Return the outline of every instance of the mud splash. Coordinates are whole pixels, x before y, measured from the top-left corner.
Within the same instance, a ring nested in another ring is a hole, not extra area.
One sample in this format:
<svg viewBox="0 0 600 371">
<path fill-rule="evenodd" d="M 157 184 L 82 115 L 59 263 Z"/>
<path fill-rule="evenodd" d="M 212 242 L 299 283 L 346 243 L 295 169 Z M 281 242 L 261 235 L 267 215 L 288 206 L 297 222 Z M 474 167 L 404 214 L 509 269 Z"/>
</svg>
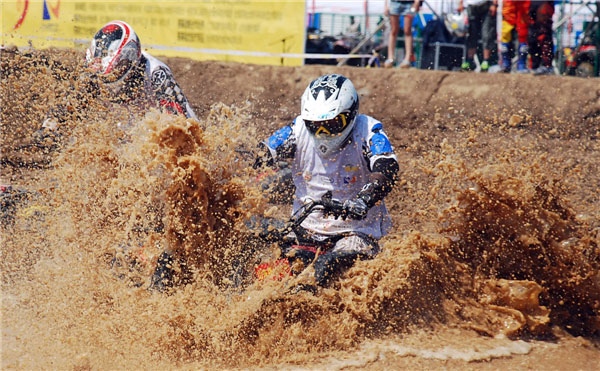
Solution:
<svg viewBox="0 0 600 371">
<path fill-rule="evenodd" d="M 525 328 L 535 334 L 548 333 L 549 323 L 565 326 L 575 333 L 587 335 L 598 333 L 600 321 L 598 307 L 600 303 L 599 244 L 597 232 L 588 224 L 577 221 L 574 212 L 565 206 L 557 188 L 507 176 L 506 171 L 500 167 L 488 167 L 473 173 L 476 186 L 459 195 L 458 204 L 461 211 L 451 230 L 459 236 L 452 244 L 452 256 L 472 268 L 476 283 L 475 287 L 480 292 L 479 301 L 504 318 L 501 331 L 509 335 Z"/>
<path fill-rule="evenodd" d="M 136 117 L 132 128 L 116 130 L 115 123 L 131 119 L 130 112 L 91 108 L 91 115 L 75 118 L 67 140 L 41 171 L 13 175 L 38 194 L 17 211 L 14 224 L 2 226 L 2 367 L 24 369 L 51 368 L 107 369 L 301 366 L 325 353 L 334 359 L 367 343 L 428 329 L 447 334 L 449 328 L 477 331 L 488 338 L 507 336 L 514 338 L 553 337 L 555 327 L 586 336 L 597 336 L 600 329 L 600 235 L 596 219 L 578 215 L 567 202 L 574 199 L 565 179 L 578 186 L 577 175 L 591 171 L 594 159 L 566 176 L 539 151 L 524 146 L 522 139 L 505 140 L 505 148 L 487 156 L 472 146 L 487 134 L 504 128 L 472 125 L 473 134 L 448 142 L 409 163 L 402 186 L 391 195 L 390 206 L 399 220 L 408 194 L 428 193 L 414 204 L 428 224 L 396 223 L 394 232 L 383 240 L 383 253 L 375 260 L 356 263 L 333 287 L 323 289 L 317 294 L 283 295 L 285 281 L 251 285 L 242 292 L 230 288 L 231 267 L 247 246 L 246 219 L 267 213 L 267 205 L 256 184 L 256 176 L 239 152 L 257 142 L 250 107 L 237 108 L 216 104 L 200 123 L 151 112 Z M 146 291 L 153 261 L 166 246 L 179 256 L 182 281 L 170 296 Z M 38 106 L 9 105 L 2 110 L 2 128 L 35 128 L 50 103 L 41 99 Z M 442 359 L 460 358 L 460 349 L 438 350 L 403 344 L 401 339 L 390 345 L 376 345 L 377 350 Z M 532 348 L 522 341 L 507 344 L 497 339 L 489 352 L 473 350 L 464 360 L 478 360 L 528 352 Z M 23 90 L 21 78 L 9 73 L 26 62 L 3 57 L 2 97 Z M 27 85 L 30 93 L 44 94 L 69 80 L 49 79 L 45 86 Z"/>
</svg>

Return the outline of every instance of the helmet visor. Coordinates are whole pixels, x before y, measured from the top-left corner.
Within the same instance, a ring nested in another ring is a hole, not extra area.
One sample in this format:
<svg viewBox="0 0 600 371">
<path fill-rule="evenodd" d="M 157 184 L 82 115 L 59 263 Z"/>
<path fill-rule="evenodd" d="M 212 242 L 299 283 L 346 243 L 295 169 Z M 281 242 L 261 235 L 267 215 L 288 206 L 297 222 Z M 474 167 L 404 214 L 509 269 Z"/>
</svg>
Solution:
<svg viewBox="0 0 600 371">
<path fill-rule="evenodd" d="M 116 76 L 120 74 L 124 66 L 117 66 L 121 59 L 123 43 L 123 29 L 118 25 L 112 23 L 107 25 L 97 32 L 88 51 L 87 59 L 88 65 L 94 71 L 103 75 L 108 75 L 112 72 L 116 72 Z M 109 75 L 105 77 L 110 79 Z"/>
<path fill-rule="evenodd" d="M 106 56 L 108 52 L 112 45 L 115 41 L 120 42 L 123 37 L 123 32 L 122 28 L 117 25 L 113 24 L 108 24 L 99 31 L 98 31 L 94 37 L 95 42 L 94 47 L 91 51 L 94 58 L 102 58 Z"/>
<path fill-rule="evenodd" d="M 346 113 L 339 113 L 335 118 L 327 120 L 314 121 L 308 120 L 304 120 L 306 127 L 311 134 L 315 136 L 335 136 L 341 134 L 348 124 L 348 119 Z"/>
</svg>

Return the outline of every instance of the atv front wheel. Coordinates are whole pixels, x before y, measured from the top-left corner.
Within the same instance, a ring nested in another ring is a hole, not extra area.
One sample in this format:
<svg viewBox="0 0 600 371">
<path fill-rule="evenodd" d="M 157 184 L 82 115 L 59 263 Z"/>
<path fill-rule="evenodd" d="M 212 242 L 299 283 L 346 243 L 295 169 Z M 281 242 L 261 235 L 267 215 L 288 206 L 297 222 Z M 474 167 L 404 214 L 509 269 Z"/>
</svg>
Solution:
<svg viewBox="0 0 600 371">
<path fill-rule="evenodd" d="M 592 77 L 594 73 L 594 68 L 593 64 L 587 61 L 583 62 L 581 62 L 576 68 L 576 76 L 581 77 L 587 78 L 588 77 Z"/>
</svg>

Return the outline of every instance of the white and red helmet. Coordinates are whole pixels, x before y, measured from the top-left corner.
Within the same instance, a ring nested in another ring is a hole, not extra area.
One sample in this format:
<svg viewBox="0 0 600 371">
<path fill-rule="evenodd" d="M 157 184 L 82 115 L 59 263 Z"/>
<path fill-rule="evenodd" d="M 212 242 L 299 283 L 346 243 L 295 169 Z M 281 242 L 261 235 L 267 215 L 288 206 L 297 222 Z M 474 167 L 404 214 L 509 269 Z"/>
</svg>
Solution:
<svg viewBox="0 0 600 371">
<path fill-rule="evenodd" d="M 125 22 L 121 21 L 111 21 L 102 27 L 96 34 L 92 40 L 91 44 L 86 53 L 86 60 L 89 67 L 101 75 L 104 81 L 108 83 L 121 82 L 139 62 L 141 58 L 141 47 L 139 39 L 131 26 Z"/>
</svg>

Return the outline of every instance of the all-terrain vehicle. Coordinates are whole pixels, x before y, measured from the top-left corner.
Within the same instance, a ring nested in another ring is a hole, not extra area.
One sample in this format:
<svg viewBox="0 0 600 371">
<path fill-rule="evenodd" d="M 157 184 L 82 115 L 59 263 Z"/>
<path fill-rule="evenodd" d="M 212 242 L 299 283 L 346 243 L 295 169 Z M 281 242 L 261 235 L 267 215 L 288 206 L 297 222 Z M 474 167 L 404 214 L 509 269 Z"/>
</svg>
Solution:
<svg viewBox="0 0 600 371">
<path fill-rule="evenodd" d="M 343 235 L 333 236 L 317 241 L 309 237 L 301 226 L 302 222 L 312 213 L 318 211 L 337 215 L 342 208 L 342 201 L 331 199 L 331 194 L 327 193 L 321 200 L 311 200 L 298 209 L 286 222 L 271 218 L 255 218 L 246 224 L 250 235 L 239 255 L 233 259 L 229 273 L 223 272 L 228 277 L 226 281 L 231 289 L 238 291 L 242 290 L 257 281 L 280 280 L 300 274 L 306 268 L 315 262 L 318 257 L 333 247 Z M 143 277 L 154 270 L 156 263 L 146 255 L 145 248 L 141 242 L 124 244 L 118 247 L 110 263 L 114 273 L 120 278 L 130 280 L 133 286 L 140 287 L 147 285 Z M 279 257 L 274 258 L 272 246 L 276 244 L 280 251 Z M 184 282 L 174 277 L 169 277 L 170 281 Z M 314 291 L 316 287 L 300 288 Z M 333 272 L 325 271 L 324 274 L 333 276 Z"/>
<path fill-rule="evenodd" d="M 275 280 L 282 280 L 286 277 L 298 275 L 306 268 L 315 262 L 317 258 L 333 247 L 342 236 L 333 236 L 317 241 L 311 238 L 301 226 L 302 222 L 313 212 L 318 211 L 335 215 L 337 211 L 342 209 L 342 202 L 331 198 L 331 193 L 327 192 L 320 200 L 313 200 L 306 203 L 293 214 L 287 222 L 280 221 L 273 219 L 263 219 L 249 227 L 258 231 L 257 236 L 260 241 L 244 252 L 244 257 L 235 265 L 232 277 L 233 287 L 243 287 L 254 281 Z M 277 243 L 281 256 L 277 259 L 269 259 L 268 255 L 264 256 L 262 261 L 254 265 L 254 270 L 249 275 L 247 260 L 259 259 L 272 243 Z"/>
<path fill-rule="evenodd" d="M 565 74 L 582 77 L 595 77 L 600 76 L 600 4 L 597 4 L 597 16 L 591 21 L 584 24 L 584 31 L 581 36 L 579 44 L 573 49 L 565 50 L 566 59 L 565 64 L 566 69 Z"/>
</svg>

